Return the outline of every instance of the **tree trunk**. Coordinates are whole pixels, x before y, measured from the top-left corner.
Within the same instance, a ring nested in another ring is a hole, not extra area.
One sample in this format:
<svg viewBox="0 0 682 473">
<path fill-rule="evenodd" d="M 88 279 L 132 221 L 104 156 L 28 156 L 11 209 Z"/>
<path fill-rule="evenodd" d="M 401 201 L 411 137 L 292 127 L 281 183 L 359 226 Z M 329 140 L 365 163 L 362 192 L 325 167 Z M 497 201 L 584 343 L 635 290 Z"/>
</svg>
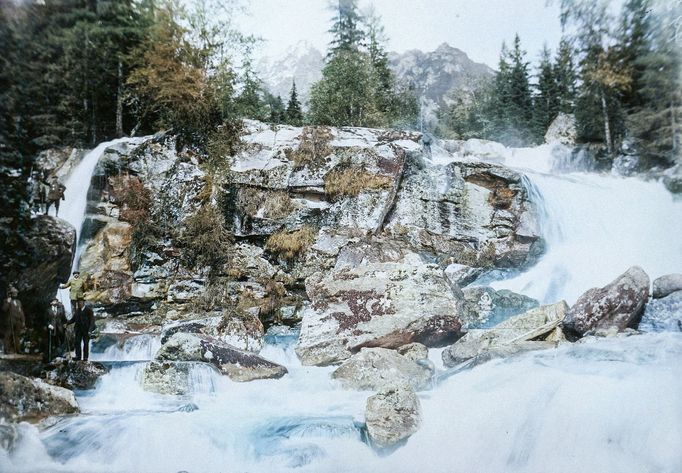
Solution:
<svg viewBox="0 0 682 473">
<path fill-rule="evenodd" d="M 119 57 L 118 64 L 118 84 L 117 91 L 116 114 L 116 136 L 119 137 L 123 136 L 123 122 L 122 118 L 123 108 L 123 71 L 122 62 Z"/>
<path fill-rule="evenodd" d="M 612 156 L 613 150 L 613 143 L 611 135 L 611 130 L 606 97 L 603 88 L 600 91 L 602 109 L 603 113 L 604 125 L 605 139 L 607 147 L 608 154 Z"/>
</svg>

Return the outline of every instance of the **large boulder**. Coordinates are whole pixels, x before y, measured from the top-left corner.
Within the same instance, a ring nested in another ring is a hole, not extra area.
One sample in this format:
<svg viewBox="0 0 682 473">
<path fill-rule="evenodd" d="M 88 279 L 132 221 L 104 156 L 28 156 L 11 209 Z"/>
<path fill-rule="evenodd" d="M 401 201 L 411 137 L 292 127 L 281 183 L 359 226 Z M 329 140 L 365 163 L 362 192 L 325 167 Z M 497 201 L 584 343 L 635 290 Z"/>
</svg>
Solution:
<svg viewBox="0 0 682 473">
<path fill-rule="evenodd" d="M 669 274 L 660 277 L 654 280 L 652 286 L 652 297 L 655 299 L 665 297 L 674 292 L 678 291 L 682 291 L 682 274 Z"/>
<path fill-rule="evenodd" d="M 551 123 L 545 134 L 545 142 L 549 144 L 555 143 L 559 143 L 567 145 L 575 145 L 577 138 L 577 132 L 575 116 L 571 114 L 559 113 Z"/>
<path fill-rule="evenodd" d="M 461 335 L 461 325 L 457 316 L 458 299 L 454 295 L 441 270 L 431 265 L 416 265 L 405 263 L 371 263 L 352 268 L 346 267 L 323 274 L 317 273 L 306 280 L 306 289 L 312 304 L 303 312 L 303 321 L 296 352 L 304 365 L 327 365 L 343 361 L 363 347 L 397 348 L 408 343 L 419 342 L 429 346 L 441 346 L 451 343 Z"/>
<path fill-rule="evenodd" d="M 664 297 L 652 300 L 647 303 L 641 321 L 639 325 L 639 329 L 645 331 L 682 331 L 682 291 L 676 291 Z"/>
<path fill-rule="evenodd" d="M 287 372 L 287 368 L 267 360 L 253 353 L 237 349 L 214 338 L 204 335 L 179 332 L 175 334 L 160 348 L 155 357 L 157 361 L 197 361 L 211 363 L 223 374 L 228 376 L 231 380 L 241 382 L 262 379 L 282 378 Z"/>
<path fill-rule="evenodd" d="M 581 336 L 592 330 L 607 330 L 613 327 L 621 331 L 628 327 L 636 328 L 642 315 L 643 309 L 649 295 L 650 280 L 647 274 L 639 267 L 634 266 L 603 288 L 594 288 L 589 290 L 581 296 L 569 311 L 564 322 L 565 327 Z"/>
<path fill-rule="evenodd" d="M 373 445 L 382 448 L 390 448 L 403 442 L 418 430 L 422 422 L 421 406 L 419 399 L 410 386 L 404 385 L 385 386 L 376 394 L 368 398 L 365 413 L 366 425 L 369 438 Z"/>
<path fill-rule="evenodd" d="M 39 324 L 40 320 L 34 320 L 39 314 L 43 314 L 51 299 L 55 297 L 59 284 L 67 281 L 70 275 L 71 264 L 75 249 L 75 229 L 67 222 L 57 218 L 48 216 L 40 216 L 31 220 L 27 238 L 29 245 L 29 250 L 32 257 L 30 264 L 19 273 L 16 278 L 16 286 L 19 291 L 19 297 L 22 302 L 29 326 L 34 321 Z"/>
<path fill-rule="evenodd" d="M 219 315 L 200 318 L 190 318 L 164 326 L 161 340 L 164 344 L 176 333 L 198 333 L 212 337 L 236 348 L 257 353 L 263 348 L 264 327 L 258 317 L 250 313 L 229 308 L 215 312 Z"/>
<path fill-rule="evenodd" d="M 28 421 L 36 422 L 48 417 L 77 413 L 79 409 L 73 392 L 67 389 L 51 385 L 37 379 L 31 379 L 12 372 L 0 372 L 0 418 L 4 418 L 12 422 Z"/>
<path fill-rule="evenodd" d="M 48 383 L 63 387 L 72 390 L 77 389 L 82 390 L 93 389 L 100 377 L 107 373 L 108 369 L 100 363 L 89 361 L 65 361 L 58 363 L 49 370 L 45 377 Z"/>
<path fill-rule="evenodd" d="M 543 247 L 535 212 L 521 174 L 501 165 L 459 158 L 448 164 L 436 166 L 421 163 L 416 156 L 409 164 L 399 190 L 394 208 L 386 225 L 386 230 L 396 237 L 406 239 L 421 252 L 426 252 L 449 258 L 450 262 L 475 267 L 523 267 L 533 264 L 541 253 Z"/>
<path fill-rule="evenodd" d="M 523 351 L 553 347 L 562 337 L 559 326 L 564 319 L 568 310 L 568 305 L 562 301 L 552 305 L 547 305 L 532 309 L 523 314 L 510 318 L 490 329 L 475 329 L 470 331 L 442 353 L 443 364 L 447 367 L 452 367 L 479 356 L 482 361 L 493 358 L 504 357 Z"/>
<path fill-rule="evenodd" d="M 671 193 L 680 194 L 682 193 L 682 164 L 678 164 L 666 170 L 663 174 L 663 182 L 665 186 Z"/>
<path fill-rule="evenodd" d="M 367 390 L 377 390 L 386 385 L 407 383 L 415 390 L 423 390 L 429 388 L 434 370 L 428 363 L 421 364 L 393 350 L 382 348 L 364 348 L 359 352 L 346 361 L 332 373 L 332 378 L 339 380 L 346 389 Z"/>
</svg>

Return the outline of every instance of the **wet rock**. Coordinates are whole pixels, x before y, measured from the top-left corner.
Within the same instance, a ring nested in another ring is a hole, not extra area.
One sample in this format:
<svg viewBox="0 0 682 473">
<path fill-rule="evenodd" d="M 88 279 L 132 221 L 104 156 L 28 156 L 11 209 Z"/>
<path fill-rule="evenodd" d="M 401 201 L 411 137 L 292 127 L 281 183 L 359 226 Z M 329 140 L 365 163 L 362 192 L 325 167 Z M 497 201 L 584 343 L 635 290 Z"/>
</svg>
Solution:
<svg viewBox="0 0 682 473">
<path fill-rule="evenodd" d="M 306 289 L 312 304 L 303 312 L 303 321 L 296 352 L 304 365 L 325 365 L 342 361 L 362 347 L 396 348 L 412 342 L 419 342 L 431 347 L 451 343 L 461 335 L 457 309 L 458 300 L 454 295 L 442 272 L 433 266 L 398 263 L 372 263 L 352 268 L 345 268 L 325 274 L 318 273 L 306 280 Z"/>
<path fill-rule="evenodd" d="M 176 333 L 165 343 L 157 353 L 155 357 L 157 361 L 199 361 L 211 364 L 234 381 L 248 381 L 260 379 L 280 378 L 288 372 L 285 367 L 269 361 L 255 354 L 235 348 L 209 336 L 198 334 Z"/>
<path fill-rule="evenodd" d="M 27 237 L 34 264 L 29 266 L 16 275 L 16 286 L 19 291 L 19 297 L 22 302 L 29 326 L 34 319 L 36 323 L 41 323 L 35 316 L 43 314 L 50 301 L 56 294 L 59 284 L 67 281 L 70 276 L 71 261 L 75 250 L 75 229 L 68 223 L 60 219 L 48 216 L 40 216 L 31 220 L 30 226 Z"/>
<path fill-rule="evenodd" d="M 419 399 L 410 386 L 405 384 L 384 387 L 376 394 L 367 399 L 365 414 L 366 423 L 369 438 L 373 444 L 381 448 L 386 448 L 398 445 L 417 431 L 422 423 L 421 405 Z"/>
<path fill-rule="evenodd" d="M 524 313 L 531 309 L 539 306 L 538 300 L 507 290 L 495 290 L 489 287 L 475 287 L 463 289 L 463 302 L 461 306 L 460 317 L 464 325 L 469 328 L 491 327 L 510 317 Z"/>
<path fill-rule="evenodd" d="M 414 390 L 423 390 L 429 387 L 434 370 L 430 365 L 417 363 L 393 350 L 381 348 L 364 348 L 354 355 L 332 373 L 332 378 L 339 380 L 345 389 L 366 390 L 377 390 L 386 385 L 390 385 L 408 383 Z"/>
<path fill-rule="evenodd" d="M 20 437 L 20 433 L 17 427 L 17 424 L 9 423 L 4 418 L 0 418 L 0 451 L 12 452 Z"/>
<path fill-rule="evenodd" d="M 636 266 L 631 268 L 608 285 L 602 288 L 594 288 L 589 290 L 581 296 L 569 311 L 564 322 L 565 327 L 581 336 L 594 329 L 607 329 L 614 326 L 619 330 L 623 330 L 628 327 L 636 328 L 641 317 L 644 307 L 649 295 L 649 276 L 640 268 Z"/>
<path fill-rule="evenodd" d="M 658 278 L 653 281 L 652 297 L 655 299 L 665 297 L 674 292 L 678 291 L 682 291 L 682 274 L 668 274 Z"/>
<path fill-rule="evenodd" d="M 639 155 L 621 154 L 614 159 L 612 166 L 612 172 L 617 175 L 626 177 L 635 175 L 643 169 Z"/>
<path fill-rule="evenodd" d="M 568 311 L 568 305 L 563 301 L 555 304 L 542 306 L 530 310 L 523 314 L 508 319 L 489 329 L 475 329 L 471 331 L 441 353 L 445 367 L 452 367 L 467 360 L 477 357 L 488 359 L 507 356 L 526 350 L 548 348 L 555 346 L 558 336 L 556 330 Z"/>
<path fill-rule="evenodd" d="M 12 372 L 0 372 L 0 416 L 12 422 L 28 421 L 35 422 L 50 416 L 56 416 L 77 413 L 79 409 L 73 392 L 64 388 L 51 385 L 37 379 L 31 379 Z"/>
<path fill-rule="evenodd" d="M 100 377 L 107 373 L 108 369 L 100 363 L 89 361 L 64 361 L 56 364 L 46 375 L 46 380 L 48 383 L 63 387 L 72 390 L 77 389 L 82 390 L 93 389 Z"/>
<path fill-rule="evenodd" d="M 567 145 L 575 145 L 577 138 L 577 133 L 575 117 L 571 114 L 559 113 L 549 126 L 545 135 L 545 142 L 549 144 L 558 142 Z"/>
<path fill-rule="evenodd" d="M 464 287 L 476 280 L 485 270 L 484 268 L 476 268 L 465 265 L 455 263 L 447 266 L 445 270 L 445 274 L 448 280 L 454 285 L 460 288 Z"/>
<path fill-rule="evenodd" d="M 229 308 L 215 313 L 220 314 L 208 317 L 185 320 L 165 326 L 162 333 L 162 343 L 167 342 L 177 332 L 203 334 L 215 338 L 236 348 L 258 353 L 263 347 L 264 328 L 258 317 L 250 313 Z"/>
<path fill-rule="evenodd" d="M 142 385 L 144 390 L 160 394 L 175 395 L 184 395 L 190 393 L 189 378 L 189 374 L 191 366 L 189 363 L 179 363 L 168 361 L 161 362 L 153 361 L 146 365 L 142 377 Z"/>
<path fill-rule="evenodd" d="M 420 166 L 418 162 L 410 162 L 396 199 L 395 207 L 386 225 L 386 230 L 396 237 L 407 239 L 418 251 L 427 252 L 449 258 L 451 262 L 473 267 L 519 267 L 532 264 L 538 258 L 534 247 L 541 243 L 540 234 L 528 230 L 538 226 L 530 224 L 536 217 L 521 175 L 501 165 L 470 160 L 458 160 L 443 166 Z"/>
<path fill-rule="evenodd" d="M 663 182 L 666 188 L 672 193 L 678 194 L 682 193 L 682 164 L 678 164 L 666 170 L 663 174 Z"/>
<path fill-rule="evenodd" d="M 428 348 L 424 345 L 420 343 L 415 342 L 401 346 L 396 351 L 400 354 L 409 359 L 416 362 L 416 361 L 428 359 Z"/>
<path fill-rule="evenodd" d="M 639 329 L 645 331 L 682 331 L 682 291 L 676 291 L 664 297 L 653 299 L 647 303 L 641 321 L 639 325 Z"/>
</svg>

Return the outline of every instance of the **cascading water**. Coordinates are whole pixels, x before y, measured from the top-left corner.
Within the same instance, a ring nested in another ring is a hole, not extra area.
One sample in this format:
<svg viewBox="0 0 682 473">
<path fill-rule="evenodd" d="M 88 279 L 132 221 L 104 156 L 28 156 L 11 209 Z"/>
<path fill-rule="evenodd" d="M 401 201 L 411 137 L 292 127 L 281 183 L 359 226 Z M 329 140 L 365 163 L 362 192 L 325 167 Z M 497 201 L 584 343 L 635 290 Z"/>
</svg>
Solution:
<svg viewBox="0 0 682 473">
<path fill-rule="evenodd" d="M 331 367 L 302 367 L 293 350 L 295 331 L 268 336 L 261 355 L 288 368 L 289 372 L 283 379 L 235 383 L 204 364 L 191 369 L 189 395 L 165 396 L 144 391 L 139 383 L 143 368 L 158 343 L 158 336 L 140 335 L 93 355 L 113 367 L 93 392 L 77 393 L 82 415 L 66 418 L 42 432 L 27 424 L 20 425 L 22 438 L 10 459 L 0 451 L 0 471 L 126 471 L 377 472 L 577 472 L 682 472 L 682 364 L 682 333 L 654 333 L 572 345 L 490 362 L 442 380 L 434 390 L 420 393 L 424 421 L 419 431 L 391 455 L 378 454 L 363 441 L 362 421 L 368 392 L 343 391 L 330 379 Z M 541 226 L 550 247 L 538 265 L 519 277 L 495 283 L 500 287 L 513 287 L 550 302 L 562 297 L 570 301 L 591 285 L 604 285 L 632 264 L 642 265 L 652 276 L 680 269 L 680 206 L 656 183 L 587 174 L 552 172 L 550 148 L 510 151 L 508 165 L 530 169 L 528 186 L 542 219 Z M 440 370 L 439 349 L 429 353 Z"/>
<path fill-rule="evenodd" d="M 569 153 L 560 145 L 545 145 L 537 148 L 510 150 L 504 164 L 524 171 L 537 190 L 530 195 L 538 208 L 542 232 L 547 244 L 547 251 L 538 264 L 515 278 L 494 283 L 493 287 L 509 289 L 535 298 L 545 303 L 552 303 L 564 298 L 570 305 L 588 288 L 604 286 L 632 266 L 639 265 L 653 278 L 670 273 L 679 272 L 682 266 L 682 200 L 677 200 L 658 182 L 575 171 L 585 169 L 584 158 L 571 167 L 566 157 Z"/>
<path fill-rule="evenodd" d="M 72 225 L 76 230 L 76 251 L 72 264 L 72 270 L 78 269 L 82 244 L 79 240 L 86 212 L 87 202 L 87 196 L 94 171 L 102 155 L 106 149 L 118 143 L 127 143 L 134 144 L 139 143 L 145 139 L 140 137 L 138 138 L 122 138 L 99 144 L 96 148 L 86 154 L 70 174 L 65 183 L 64 201 L 61 203 L 59 217 Z M 68 289 L 59 291 L 58 297 L 65 307 L 68 314 L 71 312 Z"/>
</svg>

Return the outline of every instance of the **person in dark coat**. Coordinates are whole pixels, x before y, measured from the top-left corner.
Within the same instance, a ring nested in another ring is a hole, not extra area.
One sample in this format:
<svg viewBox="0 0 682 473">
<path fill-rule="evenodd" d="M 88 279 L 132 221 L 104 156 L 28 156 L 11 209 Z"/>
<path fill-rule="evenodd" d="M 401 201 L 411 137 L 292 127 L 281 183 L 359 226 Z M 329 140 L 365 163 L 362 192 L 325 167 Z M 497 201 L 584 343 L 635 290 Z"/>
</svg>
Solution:
<svg viewBox="0 0 682 473">
<path fill-rule="evenodd" d="M 74 324 L 75 340 L 75 359 L 87 361 L 89 356 L 89 349 L 90 333 L 95 327 L 95 322 L 94 313 L 91 305 L 88 304 L 82 309 L 73 314 L 69 324 Z"/>
<path fill-rule="evenodd" d="M 47 194 L 47 202 L 46 206 L 45 215 L 48 215 L 50 206 L 53 204 L 55 205 L 55 216 L 58 216 L 60 201 L 66 199 L 64 194 L 66 187 L 60 182 L 56 176 L 53 176 L 50 182 L 49 186 L 49 190 Z"/>
<path fill-rule="evenodd" d="M 25 318 L 22 304 L 18 297 L 18 292 L 16 288 L 10 286 L 7 297 L 3 300 L 0 317 L 0 330 L 3 334 L 3 343 L 5 354 L 18 353 L 20 348 L 20 340 L 25 327 Z"/>
<path fill-rule="evenodd" d="M 59 300 L 55 298 L 51 302 L 46 315 L 46 324 L 48 339 L 48 345 L 45 351 L 47 361 L 51 361 L 53 358 L 63 356 L 66 350 L 66 326 L 68 323 L 64 306 Z"/>
</svg>

